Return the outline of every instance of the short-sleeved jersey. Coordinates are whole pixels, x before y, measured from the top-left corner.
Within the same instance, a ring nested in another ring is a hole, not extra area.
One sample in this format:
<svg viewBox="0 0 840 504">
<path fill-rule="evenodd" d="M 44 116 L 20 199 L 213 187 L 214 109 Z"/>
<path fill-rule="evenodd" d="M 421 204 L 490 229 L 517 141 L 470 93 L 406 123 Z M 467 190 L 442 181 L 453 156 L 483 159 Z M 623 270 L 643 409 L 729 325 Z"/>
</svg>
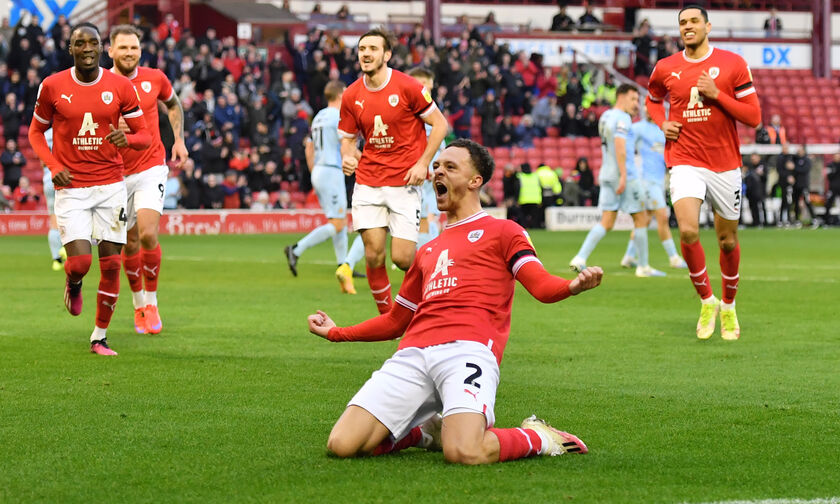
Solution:
<svg viewBox="0 0 840 504">
<path fill-rule="evenodd" d="M 612 108 L 604 112 L 599 120 L 599 133 L 602 144 L 602 164 L 599 175 L 599 181 L 619 183 L 620 173 L 616 157 L 616 149 L 615 138 L 621 138 L 625 140 L 625 147 L 626 159 L 625 164 L 627 175 L 627 181 L 638 178 L 638 170 L 634 163 L 635 149 L 635 143 L 631 129 L 632 120 L 629 114 L 616 108 Z"/>
<path fill-rule="evenodd" d="M 631 128 L 635 139 L 635 147 L 641 158 L 641 170 L 643 179 L 656 182 L 660 184 L 664 184 L 666 168 L 664 158 L 665 136 L 661 129 L 650 121 L 643 120 L 633 124 Z"/>
<path fill-rule="evenodd" d="M 682 126 L 678 140 L 665 142 L 665 162 L 668 167 L 685 164 L 705 168 L 717 172 L 728 171 L 742 166 L 735 120 L 714 100 L 704 98 L 698 91 L 696 84 L 703 71 L 709 72 L 720 92 L 739 100 L 755 92 L 749 68 L 742 57 L 730 51 L 710 47 L 709 53 L 698 59 L 688 59 L 684 51 L 672 55 L 657 62 L 650 79 L 649 90 L 651 100 L 658 103 L 669 96 L 670 105 L 669 120 L 680 122 Z"/>
<path fill-rule="evenodd" d="M 516 273 L 527 262 L 538 261 L 530 239 L 524 229 L 512 221 L 493 218 L 482 211 L 473 216 L 447 226 L 438 237 L 422 246 L 406 276 L 395 302 L 415 312 L 398 348 L 425 347 L 459 340 L 476 341 L 488 346 L 500 363 L 509 334 Z"/>
<path fill-rule="evenodd" d="M 101 68 L 99 75 L 93 82 L 85 83 L 76 79 L 75 68 L 71 68 L 47 77 L 41 84 L 34 113 L 35 119 L 44 124 L 53 124 L 53 154 L 58 162 L 66 168 L 74 178 L 68 187 L 72 188 L 111 184 L 123 180 L 123 161 L 116 147 L 104 138 L 110 133 L 110 125 L 118 128 L 120 115 L 130 118 L 143 116 L 136 90 L 128 79 Z"/>
<path fill-rule="evenodd" d="M 341 169 L 342 162 L 340 148 L 340 140 L 338 135 L 339 109 L 332 107 L 326 107 L 317 113 L 314 118 L 311 126 L 312 138 L 315 156 L 314 159 L 314 165 L 332 167 L 337 169 Z"/>
<path fill-rule="evenodd" d="M 174 90 L 169 80 L 164 73 L 159 70 L 138 66 L 133 74 L 128 76 L 137 91 L 140 98 L 141 107 L 145 116 L 148 128 L 152 135 L 152 142 L 148 149 L 140 150 L 125 148 L 118 149 L 124 161 L 126 176 L 138 173 L 155 166 L 159 166 L 165 164 L 166 154 L 160 132 L 159 124 L 158 101 L 168 101 L 175 95 Z"/>
<path fill-rule="evenodd" d="M 386 186 L 402 186 L 406 184 L 404 178 L 408 170 L 418 161 L 426 147 L 426 136 L 423 119 L 437 109 L 429 91 L 415 79 L 401 72 L 389 68 L 385 82 L 377 89 L 369 88 L 363 76 L 348 87 L 343 95 L 340 114 L 339 135 L 348 138 L 355 138 L 360 131 L 366 142 L 362 156 L 356 171 L 357 183 L 377 187 Z"/>
</svg>

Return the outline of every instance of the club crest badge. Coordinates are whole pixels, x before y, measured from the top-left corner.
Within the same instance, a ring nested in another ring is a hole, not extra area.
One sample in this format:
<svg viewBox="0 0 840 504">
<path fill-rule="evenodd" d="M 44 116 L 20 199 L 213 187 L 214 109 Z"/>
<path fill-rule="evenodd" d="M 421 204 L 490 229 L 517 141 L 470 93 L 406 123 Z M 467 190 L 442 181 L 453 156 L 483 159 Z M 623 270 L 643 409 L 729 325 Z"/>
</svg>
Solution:
<svg viewBox="0 0 840 504">
<path fill-rule="evenodd" d="M 484 231 L 482 230 L 472 230 L 468 235 L 468 240 L 472 243 L 474 243 L 480 239 L 483 235 Z"/>
<path fill-rule="evenodd" d="M 395 107 L 398 105 L 399 101 L 399 97 L 397 94 L 393 94 L 388 97 L 388 102 L 390 106 Z"/>
<path fill-rule="evenodd" d="M 106 91 L 101 93 L 101 97 L 103 102 L 107 105 L 109 105 L 113 100 L 113 93 L 109 91 Z"/>
<path fill-rule="evenodd" d="M 716 79 L 719 75 L 720 71 L 719 67 L 711 67 L 709 70 L 709 74 L 712 79 Z"/>
<path fill-rule="evenodd" d="M 141 88 L 144 92 L 149 93 L 151 92 L 152 87 L 151 82 L 147 81 L 142 81 L 141 84 Z"/>
</svg>

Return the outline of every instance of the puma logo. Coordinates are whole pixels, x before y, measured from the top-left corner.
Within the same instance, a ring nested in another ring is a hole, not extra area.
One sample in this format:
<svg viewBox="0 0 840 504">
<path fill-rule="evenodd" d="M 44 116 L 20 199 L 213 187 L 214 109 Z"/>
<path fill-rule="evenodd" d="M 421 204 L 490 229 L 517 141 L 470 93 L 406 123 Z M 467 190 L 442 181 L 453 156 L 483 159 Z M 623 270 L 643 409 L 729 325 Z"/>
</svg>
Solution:
<svg viewBox="0 0 840 504">
<path fill-rule="evenodd" d="M 126 268 L 126 274 L 130 276 L 137 277 L 139 277 L 140 273 L 140 268 L 135 269 L 137 270 L 127 270 Z"/>
<path fill-rule="evenodd" d="M 678 72 L 671 72 L 671 75 L 675 77 L 679 80 L 680 80 L 680 78 L 682 71 Z"/>
<path fill-rule="evenodd" d="M 387 305 L 389 304 L 389 300 L 387 299 L 381 300 L 375 299 L 375 303 L 378 304 L 382 304 Z"/>
<path fill-rule="evenodd" d="M 361 108 L 363 109 L 364 107 L 364 100 L 358 101 L 357 99 L 355 102 L 355 105 L 357 105 Z"/>
<path fill-rule="evenodd" d="M 701 281 L 703 282 L 692 282 L 697 286 L 702 286 L 706 285 L 706 280 Z"/>
<path fill-rule="evenodd" d="M 112 310 L 112 313 L 115 309 L 116 300 L 115 302 L 110 304 L 103 300 L 102 303 L 104 305 Z"/>
<path fill-rule="evenodd" d="M 62 94 L 61 93 L 60 98 L 65 99 L 69 102 L 67 103 L 72 103 L 71 100 L 73 95 L 72 94 L 68 95 L 64 94 Z"/>
<path fill-rule="evenodd" d="M 736 285 L 731 285 L 727 284 L 726 287 L 730 289 L 737 290 L 738 286 Z"/>
<path fill-rule="evenodd" d="M 465 388 L 464 391 L 469 394 L 473 396 L 476 401 L 477 401 L 477 393 L 474 393 L 469 390 Z"/>
<path fill-rule="evenodd" d="M 148 266 L 143 266 L 143 269 L 153 275 L 157 275 L 157 271 L 159 267 L 160 266 L 156 266 L 152 268 L 146 267 Z"/>
</svg>

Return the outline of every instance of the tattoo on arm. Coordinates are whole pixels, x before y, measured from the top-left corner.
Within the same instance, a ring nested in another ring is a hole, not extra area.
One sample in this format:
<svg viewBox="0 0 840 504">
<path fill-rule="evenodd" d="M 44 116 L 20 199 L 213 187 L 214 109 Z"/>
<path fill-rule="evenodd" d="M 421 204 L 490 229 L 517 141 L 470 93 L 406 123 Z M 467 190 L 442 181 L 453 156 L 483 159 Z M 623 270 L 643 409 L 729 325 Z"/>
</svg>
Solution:
<svg viewBox="0 0 840 504">
<path fill-rule="evenodd" d="M 184 140 L 183 123 L 183 109 L 179 99 L 178 99 L 177 95 L 173 95 L 171 100 L 164 102 L 168 110 L 168 116 L 175 138 L 179 140 Z"/>
</svg>

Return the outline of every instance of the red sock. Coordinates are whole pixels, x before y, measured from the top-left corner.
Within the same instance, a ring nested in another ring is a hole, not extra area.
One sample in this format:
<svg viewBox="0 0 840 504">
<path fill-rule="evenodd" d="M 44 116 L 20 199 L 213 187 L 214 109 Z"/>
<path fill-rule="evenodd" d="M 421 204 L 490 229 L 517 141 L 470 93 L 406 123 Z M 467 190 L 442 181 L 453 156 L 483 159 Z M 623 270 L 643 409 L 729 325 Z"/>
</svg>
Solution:
<svg viewBox="0 0 840 504">
<path fill-rule="evenodd" d="M 124 269 L 132 292 L 139 292 L 143 290 L 141 271 L 142 270 L 141 257 L 139 252 L 130 256 L 125 254 L 125 249 L 123 249 L 121 256 Z"/>
<path fill-rule="evenodd" d="M 99 258 L 101 276 L 97 296 L 96 326 L 104 329 L 108 327 L 119 295 L 121 262 L 119 255 L 113 255 Z"/>
<path fill-rule="evenodd" d="M 407 435 L 398 441 L 394 442 L 389 438 L 385 440 L 378 446 L 373 451 L 372 455 L 382 455 L 390 453 L 394 453 L 417 445 L 422 438 L 422 433 L 419 426 L 412 429 Z"/>
<path fill-rule="evenodd" d="M 89 270 L 92 262 L 92 254 L 84 254 L 86 255 L 68 256 L 64 266 L 67 277 L 69 278 L 72 283 L 79 283 Z"/>
<path fill-rule="evenodd" d="M 681 241 L 681 248 L 684 259 L 688 266 L 690 277 L 695 288 L 701 299 L 707 299 L 713 295 L 706 267 L 705 253 L 699 240 L 691 245 Z"/>
<path fill-rule="evenodd" d="M 731 304 L 734 300 L 737 291 L 739 279 L 740 245 L 737 243 L 735 248 L 728 252 L 721 249 L 719 258 L 721 271 L 723 290 L 722 299 L 724 303 Z"/>
<path fill-rule="evenodd" d="M 386 265 L 374 268 L 367 266 L 366 270 L 368 282 L 378 309 L 381 314 L 387 313 L 391 307 L 391 285 L 388 276 Z"/>
<path fill-rule="evenodd" d="M 499 461 L 501 462 L 519 459 L 539 454 L 542 445 L 542 441 L 537 432 L 531 429 L 517 428 L 497 429 L 499 428 L 490 428 L 489 431 L 495 434 L 499 441 Z"/>
<path fill-rule="evenodd" d="M 146 291 L 157 291 L 157 284 L 161 261 L 161 249 L 159 244 L 152 250 L 141 249 L 140 255 L 142 256 L 143 270 Z"/>
</svg>

